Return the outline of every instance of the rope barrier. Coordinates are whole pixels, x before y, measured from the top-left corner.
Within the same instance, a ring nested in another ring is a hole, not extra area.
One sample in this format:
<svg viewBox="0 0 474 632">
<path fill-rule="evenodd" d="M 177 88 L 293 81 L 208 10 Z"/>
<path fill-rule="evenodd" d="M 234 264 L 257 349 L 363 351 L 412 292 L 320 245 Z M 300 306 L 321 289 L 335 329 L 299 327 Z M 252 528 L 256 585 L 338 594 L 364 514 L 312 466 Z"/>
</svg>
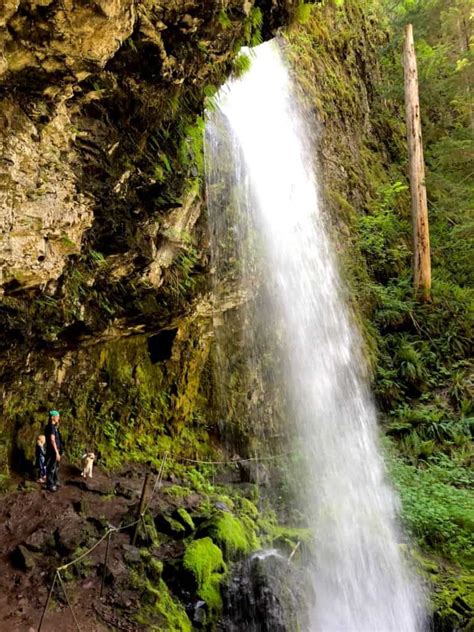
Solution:
<svg viewBox="0 0 474 632">
<path fill-rule="evenodd" d="M 77 558 L 64 565 L 61 566 L 56 569 L 58 571 L 62 571 L 67 569 L 68 567 L 77 563 L 89 555 L 96 548 L 100 545 L 103 540 L 108 536 L 112 529 L 109 529 L 96 543 Z"/>
<path fill-rule="evenodd" d="M 182 461 L 198 464 L 217 465 L 234 465 L 240 463 L 257 461 L 273 460 L 296 453 L 293 451 L 289 451 L 281 454 L 261 457 L 252 457 L 241 459 L 215 460 L 207 460 L 193 459 L 172 455 L 168 452 L 164 453 L 157 476 L 155 480 L 151 494 L 146 504 L 137 519 L 125 525 L 121 525 L 117 527 L 109 527 L 102 537 L 91 547 L 85 551 L 79 556 L 73 560 L 56 568 L 53 579 L 38 627 L 38 632 L 41 632 L 42 625 L 52 596 L 56 581 L 59 581 L 78 631 L 82 632 L 71 604 L 62 578 L 60 572 L 76 564 L 88 556 L 107 538 L 107 543 L 105 555 L 104 568 L 103 576 L 101 582 L 100 597 L 102 597 L 105 579 L 106 567 L 108 557 L 111 538 L 112 534 L 127 530 L 137 525 L 142 521 L 146 534 L 147 532 L 147 527 L 144 515 L 148 511 L 157 489 L 160 489 L 164 473 L 165 465 L 169 456 L 176 461 Z M 293 555 L 299 543 L 292 554 Z"/>
<path fill-rule="evenodd" d="M 161 487 L 161 483 L 164 471 L 164 467 L 169 454 L 167 451 L 164 454 L 160 467 L 158 474 L 155 480 L 154 486 L 150 497 L 142 513 L 142 517 L 149 507 L 157 488 L 159 489 Z"/>
<path fill-rule="evenodd" d="M 43 610 L 41 618 L 39 623 L 38 632 L 41 632 L 41 630 L 44 618 L 51 599 L 54 587 L 56 583 L 57 577 L 57 570 L 54 575 L 54 577 L 48 593 L 48 597 Z"/>
<path fill-rule="evenodd" d="M 297 451 L 289 451 L 281 454 L 258 457 L 250 457 L 242 459 L 238 459 L 220 460 L 222 461 L 214 460 L 207 460 L 191 459 L 186 457 L 174 456 L 173 459 L 177 461 L 179 460 L 193 463 L 202 464 L 229 465 L 241 463 L 245 462 L 273 460 L 294 454 Z"/>
<path fill-rule="evenodd" d="M 76 617 L 67 592 L 59 570 L 57 570 L 57 575 L 59 582 L 60 583 L 64 594 L 66 599 L 67 604 L 70 610 L 75 623 L 78 630 L 78 632 L 81 632 L 81 629 Z"/>
</svg>

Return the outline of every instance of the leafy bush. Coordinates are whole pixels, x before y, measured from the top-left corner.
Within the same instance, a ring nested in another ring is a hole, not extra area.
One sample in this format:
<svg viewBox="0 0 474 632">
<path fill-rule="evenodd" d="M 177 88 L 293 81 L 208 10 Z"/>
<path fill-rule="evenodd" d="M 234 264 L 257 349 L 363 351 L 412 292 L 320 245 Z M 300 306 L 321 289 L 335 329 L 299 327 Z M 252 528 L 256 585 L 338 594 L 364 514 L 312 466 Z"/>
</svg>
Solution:
<svg viewBox="0 0 474 632">
<path fill-rule="evenodd" d="M 465 469 L 457 467 L 447 460 L 440 460 L 437 465 L 431 465 L 424 469 L 414 468 L 398 460 L 393 462 L 391 470 L 394 482 L 400 494 L 402 505 L 402 517 L 409 530 L 423 548 L 427 548 L 444 555 L 453 561 L 462 563 L 473 559 L 474 549 L 472 538 L 474 526 L 474 500 L 468 489 L 464 488 L 465 483 L 474 482 L 468 476 Z"/>
</svg>

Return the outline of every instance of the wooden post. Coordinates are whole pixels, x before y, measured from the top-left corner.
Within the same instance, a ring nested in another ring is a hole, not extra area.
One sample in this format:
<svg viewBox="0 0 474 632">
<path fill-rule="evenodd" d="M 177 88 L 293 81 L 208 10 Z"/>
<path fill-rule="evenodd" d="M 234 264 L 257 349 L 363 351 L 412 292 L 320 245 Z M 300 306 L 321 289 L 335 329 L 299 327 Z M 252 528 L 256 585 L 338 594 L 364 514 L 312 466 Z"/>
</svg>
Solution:
<svg viewBox="0 0 474 632">
<path fill-rule="evenodd" d="M 136 541 L 140 524 L 142 522 L 141 518 L 143 510 L 145 503 L 145 499 L 146 491 L 150 474 L 147 472 L 145 476 L 140 499 L 138 507 L 137 516 L 136 514 L 137 523 L 135 526 L 131 544 L 135 546 Z"/>
<path fill-rule="evenodd" d="M 416 56 L 415 52 L 412 25 L 405 25 L 404 65 L 406 117 L 410 183 L 412 207 L 413 241 L 413 273 L 415 294 L 426 301 L 430 300 L 431 282 L 431 271 L 429 229 L 426 188 L 420 113 Z"/>
<path fill-rule="evenodd" d="M 111 536 L 112 532 L 109 532 L 107 538 L 105 555 L 104 562 L 103 574 L 102 575 L 100 591 L 99 598 L 102 598 L 105 582 L 105 578 L 106 576 L 108 559 L 110 544 Z"/>
</svg>

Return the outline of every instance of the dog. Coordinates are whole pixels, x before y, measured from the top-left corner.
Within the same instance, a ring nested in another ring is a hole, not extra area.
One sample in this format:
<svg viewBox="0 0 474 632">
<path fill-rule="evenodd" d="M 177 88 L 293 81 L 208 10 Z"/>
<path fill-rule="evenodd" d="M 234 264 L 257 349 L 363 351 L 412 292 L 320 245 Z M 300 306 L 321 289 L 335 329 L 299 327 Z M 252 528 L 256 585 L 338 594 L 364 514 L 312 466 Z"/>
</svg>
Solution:
<svg viewBox="0 0 474 632">
<path fill-rule="evenodd" d="M 93 464 L 96 458 L 95 454 L 92 452 L 85 452 L 81 458 L 81 462 L 82 468 L 81 476 L 85 478 L 87 477 L 92 478 Z"/>
</svg>

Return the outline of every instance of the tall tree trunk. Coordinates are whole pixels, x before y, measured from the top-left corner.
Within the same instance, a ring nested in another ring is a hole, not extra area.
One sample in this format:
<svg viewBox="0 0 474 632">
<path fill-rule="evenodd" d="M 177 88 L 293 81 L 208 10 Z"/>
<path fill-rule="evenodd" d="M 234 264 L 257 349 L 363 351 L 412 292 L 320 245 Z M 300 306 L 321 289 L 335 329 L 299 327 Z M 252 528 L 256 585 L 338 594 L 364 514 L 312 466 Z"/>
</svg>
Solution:
<svg viewBox="0 0 474 632">
<path fill-rule="evenodd" d="M 415 293 L 424 300 L 430 300 L 431 274 L 429 228 L 422 138 L 421 127 L 416 57 L 414 45 L 412 24 L 407 24 L 405 30 L 404 63 L 406 116 L 410 183 L 412 206 L 413 244 L 413 273 Z"/>
</svg>

